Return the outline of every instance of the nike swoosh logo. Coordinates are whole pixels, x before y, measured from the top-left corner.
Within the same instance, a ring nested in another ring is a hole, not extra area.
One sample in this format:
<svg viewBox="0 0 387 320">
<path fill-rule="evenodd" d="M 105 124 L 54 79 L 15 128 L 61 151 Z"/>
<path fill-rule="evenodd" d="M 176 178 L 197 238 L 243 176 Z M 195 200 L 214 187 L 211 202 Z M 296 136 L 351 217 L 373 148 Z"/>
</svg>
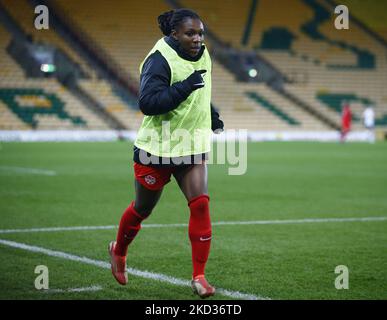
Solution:
<svg viewBox="0 0 387 320">
<path fill-rule="evenodd" d="M 201 83 L 194 84 L 194 86 L 202 86 L 206 84 L 203 82 Z"/>
<path fill-rule="evenodd" d="M 200 236 L 200 241 L 207 241 L 211 239 L 212 237 L 205 238 L 201 237 Z"/>
</svg>

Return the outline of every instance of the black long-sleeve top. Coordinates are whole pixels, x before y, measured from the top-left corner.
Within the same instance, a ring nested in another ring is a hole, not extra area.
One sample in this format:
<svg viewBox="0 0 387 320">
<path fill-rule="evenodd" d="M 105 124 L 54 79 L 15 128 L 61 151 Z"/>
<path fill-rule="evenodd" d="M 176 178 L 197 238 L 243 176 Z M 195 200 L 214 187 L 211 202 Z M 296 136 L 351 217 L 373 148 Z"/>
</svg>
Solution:
<svg viewBox="0 0 387 320">
<path fill-rule="evenodd" d="M 187 82 L 180 82 L 170 85 L 171 75 L 171 71 L 167 61 L 158 50 L 156 52 L 149 56 L 143 64 L 142 72 L 140 78 L 140 85 L 139 106 L 141 111 L 146 115 L 158 115 L 166 113 L 177 108 L 192 92 L 192 91 Z M 174 39 L 170 37 L 166 37 L 167 43 L 177 51 L 180 56 L 184 54 L 184 59 L 191 61 L 195 61 L 199 60 L 203 53 L 203 47 L 196 59 L 187 56 L 182 52 L 180 52 L 178 45 Z"/>
</svg>

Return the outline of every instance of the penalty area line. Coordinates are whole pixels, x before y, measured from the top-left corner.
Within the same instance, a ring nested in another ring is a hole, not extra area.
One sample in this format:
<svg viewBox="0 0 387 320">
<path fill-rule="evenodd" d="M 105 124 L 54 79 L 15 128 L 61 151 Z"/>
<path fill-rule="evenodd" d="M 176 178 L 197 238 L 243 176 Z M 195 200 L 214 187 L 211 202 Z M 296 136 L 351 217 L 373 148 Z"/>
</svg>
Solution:
<svg viewBox="0 0 387 320">
<path fill-rule="evenodd" d="M 104 261 L 91 259 L 83 256 L 79 256 L 59 251 L 48 249 L 41 247 L 29 245 L 22 243 L 1 239 L 0 240 L 0 244 L 10 247 L 25 250 L 31 252 L 43 254 L 52 257 L 61 258 L 66 260 L 73 261 L 95 266 L 100 268 L 107 269 L 111 269 L 110 263 Z M 132 275 L 148 279 L 154 280 L 179 286 L 185 286 L 190 287 L 190 281 L 176 278 L 167 275 L 146 271 L 144 271 L 128 267 L 127 272 Z M 271 300 L 268 298 L 246 293 L 219 288 L 217 288 L 217 293 L 234 299 L 257 300 Z M 115 281 L 113 277 L 111 281 Z"/>
<path fill-rule="evenodd" d="M 223 221 L 213 222 L 212 226 L 242 225 L 262 225 L 285 224 L 293 224 L 316 223 L 345 222 L 364 222 L 387 221 L 387 217 L 382 216 L 380 217 L 363 217 L 341 218 L 311 218 L 301 219 L 279 220 L 264 220 L 230 221 Z M 108 225 L 104 226 L 85 226 L 63 227 L 32 228 L 20 229 L 0 229 L 0 234 L 24 233 L 43 232 L 77 231 L 100 230 L 109 230 L 119 228 L 115 225 Z M 184 227 L 188 227 L 188 224 L 184 223 L 172 224 L 149 224 L 143 223 L 142 228 L 163 228 Z"/>
</svg>

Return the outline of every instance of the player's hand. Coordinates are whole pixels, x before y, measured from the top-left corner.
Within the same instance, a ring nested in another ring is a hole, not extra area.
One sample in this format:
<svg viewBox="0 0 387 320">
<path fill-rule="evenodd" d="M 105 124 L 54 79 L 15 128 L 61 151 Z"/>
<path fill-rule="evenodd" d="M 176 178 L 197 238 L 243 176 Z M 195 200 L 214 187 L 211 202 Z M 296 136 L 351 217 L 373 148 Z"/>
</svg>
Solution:
<svg viewBox="0 0 387 320">
<path fill-rule="evenodd" d="M 224 131 L 224 125 L 223 121 L 218 118 L 219 119 L 216 119 L 212 120 L 212 126 L 211 124 L 212 130 L 215 134 L 218 134 Z"/>
<path fill-rule="evenodd" d="M 200 88 L 203 88 L 205 84 L 203 79 L 202 74 L 203 74 L 207 72 L 207 70 L 195 70 L 186 80 L 188 83 L 192 91 L 196 90 Z"/>
<path fill-rule="evenodd" d="M 218 134 L 224 131 L 224 124 L 222 120 L 221 120 L 218 112 L 213 108 L 211 108 L 211 127 L 212 131 L 216 134 Z"/>
</svg>

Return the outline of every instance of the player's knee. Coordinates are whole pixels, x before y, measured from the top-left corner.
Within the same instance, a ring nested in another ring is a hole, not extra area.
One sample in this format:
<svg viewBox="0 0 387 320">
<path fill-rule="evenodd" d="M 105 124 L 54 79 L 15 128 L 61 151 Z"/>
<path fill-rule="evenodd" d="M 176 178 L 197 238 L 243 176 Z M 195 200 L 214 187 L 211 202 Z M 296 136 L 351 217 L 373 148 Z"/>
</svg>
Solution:
<svg viewBox="0 0 387 320">
<path fill-rule="evenodd" d="M 148 217 L 152 212 L 154 208 L 155 207 L 147 204 L 135 203 L 134 206 L 135 211 L 144 219 Z"/>
<path fill-rule="evenodd" d="M 209 209 L 209 196 L 204 194 L 201 195 L 193 198 L 188 202 L 188 206 L 189 206 L 192 212 L 199 213 L 208 213 Z"/>
</svg>

